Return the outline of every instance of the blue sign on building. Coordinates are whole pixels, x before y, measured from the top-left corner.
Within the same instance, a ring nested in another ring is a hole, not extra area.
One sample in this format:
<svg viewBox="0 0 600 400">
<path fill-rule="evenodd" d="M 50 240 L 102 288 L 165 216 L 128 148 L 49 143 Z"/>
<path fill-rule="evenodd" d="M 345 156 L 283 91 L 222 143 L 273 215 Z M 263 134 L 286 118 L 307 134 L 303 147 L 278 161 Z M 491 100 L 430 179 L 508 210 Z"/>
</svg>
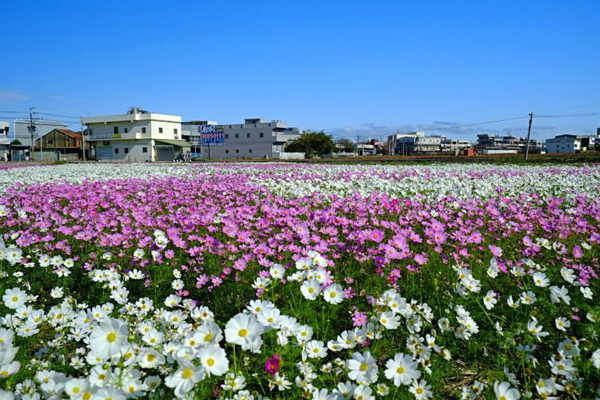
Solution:
<svg viewBox="0 0 600 400">
<path fill-rule="evenodd" d="M 223 145 L 225 142 L 224 127 L 220 125 L 203 125 L 200 132 L 201 134 L 202 146 L 208 146 Z"/>
</svg>

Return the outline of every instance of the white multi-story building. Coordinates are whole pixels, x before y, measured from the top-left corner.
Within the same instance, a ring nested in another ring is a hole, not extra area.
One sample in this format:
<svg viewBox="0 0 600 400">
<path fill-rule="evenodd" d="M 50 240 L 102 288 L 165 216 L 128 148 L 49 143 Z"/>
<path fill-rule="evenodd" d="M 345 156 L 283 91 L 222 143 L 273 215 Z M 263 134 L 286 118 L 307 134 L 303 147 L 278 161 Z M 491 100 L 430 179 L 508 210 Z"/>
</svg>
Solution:
<svg viewBox="0 0 600 400">
<path fill-rule="evenodd" d="M 34 118 L 33 120 L 27 119 L 14 119 L 14 130 L 9 140 L 17 140 L 24 146 L 31 146 L 32 133 L 29 126 L 33 126 L 33 137 L 34 141 L 44 136 L 55 129 L 68 129 L 68 126 L 60 122 L 56 121 Z"/>
<path fill-rule="evenodd" d="M 570 134 L 563 134 L 550 139 L 546 140 L 546 149 L 547 153 L 573 153 L 593 149 L 596 141 L 596 136 L 588 135 L 583 136 Z"/>
<path fill-rule="evenodd" d="M 246 119 L 243 124 L 233 124 L 217 125 L 215 121 L 195 121 L 183 123 L 183 135 L 188 138 L 195 154 L 203 158 L 223 159 L 250 158 L 266 158 L 270 159 L 289 158 L 284 149 L 287 143 L 300 137 L 299 128 L 288 128 L 286 123 L 275 120 L 268 122 L 263 119 L 258 118 L 254 119 Z M 219 145 L 203 146 L 201 138 L 202 126 L 214 125 L 219 134 L 223 135 L 224 143 Z"/>
<path fill-rule="evenodd" d="M 186 154 L 190 152 L 190 144 L 182 138 L 181 116 L 152 113 L 133 107 L 125 114 L 91 117 L 86 117 L 81 120 L 86 127 L 86 138 L 96 159 L 108 161 L 128 161 L 135 162 L 158 161 L 171 161 L 180 154 Z"/>
</svg>

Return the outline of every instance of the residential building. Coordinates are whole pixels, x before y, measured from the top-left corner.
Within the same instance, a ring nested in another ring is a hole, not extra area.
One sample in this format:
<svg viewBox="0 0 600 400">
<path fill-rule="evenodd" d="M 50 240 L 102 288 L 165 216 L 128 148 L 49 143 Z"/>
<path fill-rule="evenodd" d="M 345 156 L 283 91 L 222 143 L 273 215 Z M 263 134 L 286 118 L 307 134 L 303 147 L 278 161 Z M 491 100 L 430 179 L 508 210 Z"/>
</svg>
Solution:
<svg viewBox="0 0 600 400">
<path fill-rule="evenodd" d="M 581 152 L 589 150 L 593 150 L 595 145 L 598 141 L 598 137 L 593 135 L 585 135 L 563 134 L 550 139 L 546 140 L 546 149 L 547 153 L 570 153 Z"/>
<path fill-rule="evenodd" d="M 36 160 L 54 159 L 63 160 L 77 160 L 82 159 L 83 145 L 82 135 L 81 132 L 75 132 L 68 129 L 55 129 L 35 141 Z"/>
<path fill-rule="evenodd" d="M 409 149 L 410 144 L 414 149 L 414 144 L 417 140 L 417 138 L 426 136 L 424 131 L 418 131 L 406 133 L 401 133 L 397 131 L 396 134 L 388 136 L 388 155 L 405 155 L 410 154 Z"/>
<path fill-rule="evenodd" d="M 192 121 L 183 123 L 182 128 L 184 137 L 188 139 L 195 154 L 202 158 L 225 159 L 250 158 L 266 158 L 270 159 L 289 158 L 285 153 L 285 144 L 300 137 L 300 131 L 294 127 L 288 127 L 286 123 L 277 120 L 267 121 L 259 118 L 245 119 L 244 124 L 231 124 L 217 125 L 215 121 Z M 222 135 L 223 143 L 216 145 L 202 145 L 202 128 L 213 125 L 218 135 Z M 198 145 L 200 145 L 200 151 L 198 151 Z"/>
<path fill-rule="evenodd" d="M 441 146 L 442 152 L 449 152 L 454 153 L 459 152 L 465 149 L 471 148 L 471 143 L 466 140 L 462 140 L 446 138 L 441 141 Z"/>
<path fill-rule="evenodd" d="M 418 153 L 438 153 L 442 151 L 442 143 L 447 137 L 434 135 L 430 136 L 425 136 L 425 132 L 421 131 L 420 131 L 403 134 L 398 133 L 388 137 L 388 150 L 390 155 L 408 155 Z"/>
<path fill-rule="evenodd" d="M 30 147 L 32 143 L 32 135 L 30 127 L 33 126 L 33 137 L 34 141 L 39 138 L 45 135 L 49 132 L 55 129 L 68 129 L 68 126 L 60 122 L 56 121 L 34 118 L 33 120 L 27 119 L 14 119 L 14 131 L 9 140 L 18 140 L 21 144 L 21 145 Z"/>
<path fill-rule="evenodd" d="M 8 137 L 10 130 L 10 126 L 9 122 L 5 121 L 0 121 L 0 161 L 8 161 L 9 147 L 10 141 Z"/>
<path fill-rule="evenodd" d="M 171 161 L 181 154 L 186 154 L 190 152 L 190 143 L 182 139 L 182 128 L 180 116 L 153 113 L 134 107 L 125 114 L 91 117 L 86 117 L 81 120 L 86 127 L 86 138 L 96 159 L 108 161 L 129 161 L 133 162 L 160 161 Z"/>
<path fill-rule="evenodd" d="M 519 153 L 523 153 L 526 151 L 527 143 L 527 138 L 521 137 L 517 137 L 510 135 L 504 135 L 504 136 L 492 134 L 478 134 L 476 149 L 485 154 L 510 154 Z M 540 140 L 530 139 L 529 144 L 529 152 L 540 152 L 542 149 L 542 143 Z M 511 150 L 507 153 L 499 153 L 500 150 Z"/>
</svg>

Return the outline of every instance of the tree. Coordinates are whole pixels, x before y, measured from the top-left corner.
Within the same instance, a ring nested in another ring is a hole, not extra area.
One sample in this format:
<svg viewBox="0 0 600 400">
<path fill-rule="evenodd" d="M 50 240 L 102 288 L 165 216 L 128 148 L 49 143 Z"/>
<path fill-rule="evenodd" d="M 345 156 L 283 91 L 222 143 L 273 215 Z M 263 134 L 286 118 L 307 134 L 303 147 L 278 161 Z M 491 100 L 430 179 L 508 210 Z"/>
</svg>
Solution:
<svg viewBox="0 0 600 400">
<path fill-rule="evenodd" d="M 355 147 L 355 143 L 350 139 L 346 138 L 343 138 L 338 141 L 338 144 L 342 146 L 342 147 L 341 151 L 348 153 L 350 152 L 354 152 Z"/>
<path fill-rule="evenodd" d="M 14 139 L 14 140 L 10 142 L 10 145 L 22 145 L 22 144 L 18 139 Z"/>
<path fill-rule="evenodd" d="M 306 156 L 319 155 L 328 155 L 335 151 L 335 144 L 330 136 L 326 135 L 324 131 L 316 132 L 309 132 L 302 134 L 299 138 L 288 143 L 284 150 L 287 152 L 304 152 Z"/>
</svg>

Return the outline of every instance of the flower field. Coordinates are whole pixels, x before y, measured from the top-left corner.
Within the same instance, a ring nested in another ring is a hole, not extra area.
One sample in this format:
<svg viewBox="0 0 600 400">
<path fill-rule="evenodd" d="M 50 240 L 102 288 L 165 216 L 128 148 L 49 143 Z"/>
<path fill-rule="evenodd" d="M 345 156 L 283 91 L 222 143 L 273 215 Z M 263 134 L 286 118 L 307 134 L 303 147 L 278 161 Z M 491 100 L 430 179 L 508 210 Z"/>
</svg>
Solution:
<svg viewBox="0 0 600 400">
<path fill-rule="evenodd" d="M 0 399 L 302 399 L 600 399 L 600 166 L 531 167 L 466 165 L 404 166 L 333 166 L 272 164 L 134 165 L 70 165 L 0 169 Z"/>
</svg>

